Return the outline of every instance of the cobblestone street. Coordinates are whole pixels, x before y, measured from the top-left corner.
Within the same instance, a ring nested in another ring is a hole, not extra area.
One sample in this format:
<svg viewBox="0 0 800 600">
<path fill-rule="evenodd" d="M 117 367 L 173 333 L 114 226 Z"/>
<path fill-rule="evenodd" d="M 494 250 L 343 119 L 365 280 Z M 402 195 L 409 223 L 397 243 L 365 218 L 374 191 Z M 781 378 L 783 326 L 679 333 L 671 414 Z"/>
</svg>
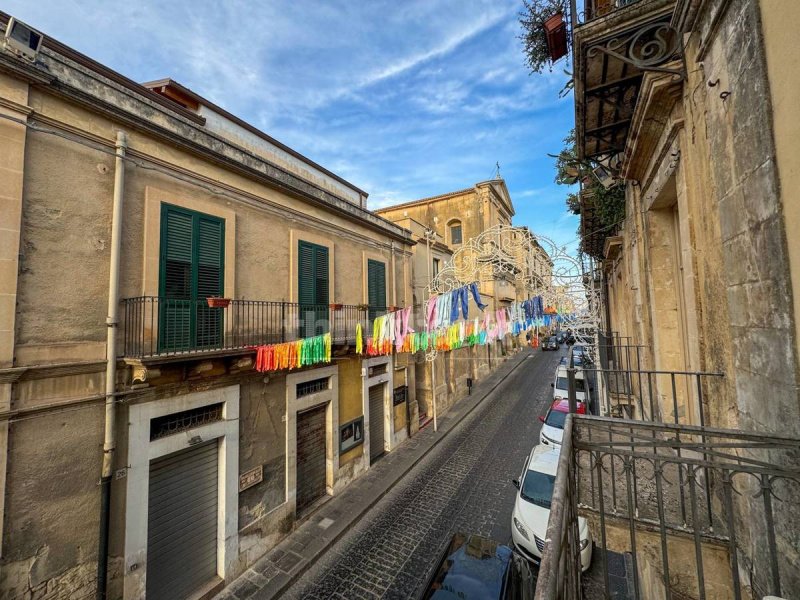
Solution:
<svg viewBox="0 0 800 600">
<path fill-rule="evenodd" d="M 509 481 L 519 475 L 523 462 L 537 439 L 540 426 L 537 416 L 544 414 L 551 391 L 549 384 L 562 351 L 558 353 L 532 352 L 471 415 L 464 419 L 442 444 L 420 463 L 315 565 L 302 575 L 284 597 L 300 599 L 323 598 L 411 598 L 424 582 L 442 547 L 455 531 L 480 534 L 510 544 L 510 519 L 515 490 Z"/>
</svg>

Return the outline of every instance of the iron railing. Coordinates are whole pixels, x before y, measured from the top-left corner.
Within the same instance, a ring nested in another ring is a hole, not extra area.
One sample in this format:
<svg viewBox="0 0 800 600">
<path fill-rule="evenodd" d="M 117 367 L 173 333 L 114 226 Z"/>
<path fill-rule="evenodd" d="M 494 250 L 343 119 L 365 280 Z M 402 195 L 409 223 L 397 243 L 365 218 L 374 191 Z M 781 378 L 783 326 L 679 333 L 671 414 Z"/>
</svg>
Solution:
<svg viewBox="0 0 800 600">
<path fill-rule="evenodd" d="M 612 590 L 609 561 L 616 553 L 625 556 L 629 564 L 627 598 L 760 598 L 768 594 L 779 595 L 800 589 L 800 556 L 796 544 L 800 527 L 795 513 L 800 499 L 800 439 L 696 426 L 648 423 L 610 418 L 570 415 L 567 420 L 536 595 L 537 600 L 616 597 L 620 590 Z M 578 513 L 589 520 L 596 544 L 592 566 L 586 575 L 581 573 L 576 529 Z"/>
<path fill-rule="evenodd" d="M 232 300 L 225 307 L 211 308 L 206 299 L 193 301 L 150 296 L 123 299 L 124 329 L 123 349 L 125 358 L 138 358 L 245 349 L 260 345 L 281 343 L 331 332 L 333 345 L 355 344 L 357 323 L 362 325 L 365 338 L 371 330 L 372 319 L 386 313 L 386 309 L 351 305 L 311 305 L 278 301 Z"/>
</svg>

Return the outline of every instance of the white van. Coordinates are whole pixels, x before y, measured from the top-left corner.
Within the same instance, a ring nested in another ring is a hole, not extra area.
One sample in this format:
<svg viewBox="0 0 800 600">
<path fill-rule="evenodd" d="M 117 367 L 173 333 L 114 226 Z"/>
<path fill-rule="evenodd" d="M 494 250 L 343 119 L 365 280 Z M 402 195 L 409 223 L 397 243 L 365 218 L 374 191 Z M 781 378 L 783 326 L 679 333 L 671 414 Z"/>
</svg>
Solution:
<svg viewBox="0 0 800 600">
<path fill-rule="evenodd" d="M 553 397 L 554 401 L 557 400 L 568 399 L 568 377 L 566 365 L 559 365 L 556 370 L 555 377 L 555 381 L 550 386 L 554 388 Z M 583 369 L 575 369 L 575 378 L 576 400 L 582 402 L 588 402 L 589 396 L 588 382 L 585 380 Z"/>
</svg>

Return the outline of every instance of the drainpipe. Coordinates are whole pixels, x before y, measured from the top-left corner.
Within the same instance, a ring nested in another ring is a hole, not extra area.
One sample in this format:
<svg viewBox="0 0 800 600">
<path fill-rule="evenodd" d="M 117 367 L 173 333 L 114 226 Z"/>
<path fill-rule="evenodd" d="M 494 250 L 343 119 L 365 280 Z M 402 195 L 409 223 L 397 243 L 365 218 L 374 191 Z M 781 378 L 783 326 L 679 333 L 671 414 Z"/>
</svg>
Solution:
<svg viewBox="0 0 800 600">
<path fill-rule="evenodd" d="M 102 600 L 106 599 L 112 470 L 116 441 L 115 431 L 116 341 L 119 307 L 119 281 L 123 193 L 124 181 L 124 163 L 127 141 L 125 132 L 117 132 L 112 216 L 110 270 L 108 298 L 107 335 L 105 393 L 105 424 L 101 481 L 101 507 L 99 532 L 97 586 L 97 599 Z"/>
<path fill-rule="evenodd" d="M 392 289 L 392 305 L 397 307 L 397 290 L 395 258 L 395 246 L 394 241 L 391 241 L 391 267 L 393 288 Z"/>
</svg>

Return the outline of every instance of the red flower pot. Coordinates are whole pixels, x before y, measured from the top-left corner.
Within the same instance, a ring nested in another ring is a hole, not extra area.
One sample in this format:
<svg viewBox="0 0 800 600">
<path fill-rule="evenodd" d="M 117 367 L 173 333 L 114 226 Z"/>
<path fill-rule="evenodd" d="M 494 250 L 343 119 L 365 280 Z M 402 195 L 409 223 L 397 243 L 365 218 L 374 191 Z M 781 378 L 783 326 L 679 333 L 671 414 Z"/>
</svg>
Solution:
<svg viewBox="0 0 800 600">
<path fill-rule="evenodd" d="M 232 300 L 228 298 L 211 297 L 207 297 L 207 302 L 208 306 L 214 308 L 227 308 Z"/>
</svg>

